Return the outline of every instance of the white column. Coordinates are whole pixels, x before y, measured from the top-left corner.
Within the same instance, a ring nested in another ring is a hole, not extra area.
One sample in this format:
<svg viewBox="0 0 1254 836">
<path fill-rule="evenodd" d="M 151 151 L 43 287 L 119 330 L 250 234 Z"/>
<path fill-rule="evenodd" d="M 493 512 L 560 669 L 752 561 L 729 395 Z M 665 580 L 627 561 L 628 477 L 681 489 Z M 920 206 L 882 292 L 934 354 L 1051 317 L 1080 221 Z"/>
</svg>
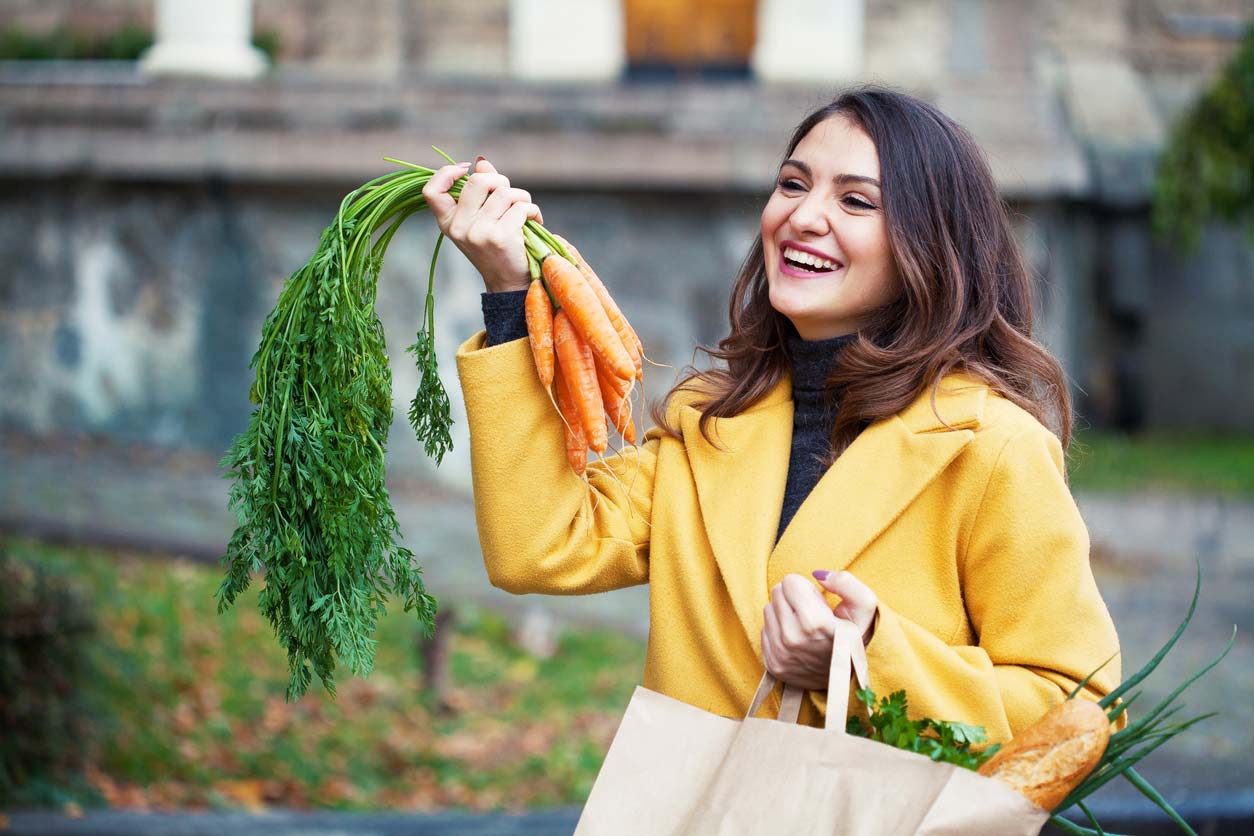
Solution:
<svg viewBox="0 0 1254 836">
<path fill-rule="evenodd" d="M 755 76 L 763 81 L 826 84 L 856 80 L 863 70 L 865 0 L 758 0 L 758 21 L 757 38 L 751 62 Z"/>
<path fill-rule="evenodd" d="M 189 75 L 224 78 L 253 78 L 263 73 L 267 66 L 266 56 L 251 45 L 252 25 L 252 0 L 156 0 L 156 40 L 153 46 L 141 56 L 140 67 L 146 73 L 157 75 Z"/>
<path fill-rule="evenodd" d="M 619 78 L 625 66 L 625 41 L 622 0 L 511 0 L 509 26 L 510 66 L 512 75 L 520 79 L 562 81 L 611 81 Z"/>
</svg>

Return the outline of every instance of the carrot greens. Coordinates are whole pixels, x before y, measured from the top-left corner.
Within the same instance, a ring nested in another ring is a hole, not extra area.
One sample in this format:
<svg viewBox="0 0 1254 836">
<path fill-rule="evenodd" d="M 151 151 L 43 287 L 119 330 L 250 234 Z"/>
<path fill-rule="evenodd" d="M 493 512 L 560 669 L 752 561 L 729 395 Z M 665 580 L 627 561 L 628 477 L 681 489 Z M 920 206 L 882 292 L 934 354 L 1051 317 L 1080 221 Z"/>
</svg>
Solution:
<svg viewBox="0 0 1254 836">
<path fill-rule="evenodd" d="M 354 674 L 367 675 L 373 668 L 375 641 L 372 637 L 390 595 L 400 600 L 430 634 L 437 602 L 426 590 L 412 552 L 400 543 L 401 533 L 385 485 L 385 448 L 393 416 L 392 382 L 382 324 L 375 310 L 378 277 L 387 248 L 404 219 L 427 207 L 421 192 L 434 170 L 406 164 L 404 169 L 375 179 L 346 195 L 309 261 L 289 277 L 263 326 L 261 342 L 251 364 L 256 376 L 249 395 L 255 406 L 246 429 L 236 436 L 222 461 L 232 482 L 229 504 L 239 521 L 223 559 L 228 571 L 216 594 L 219 613 L 230 607 L 255 574 L 265 573 L 258 603 L 289 657 L 288 700 L 303 696 L 316 676 L 334 694 L 336 663 L 343 660 Z M 439 461 L 451 445 L 449 401 L 439 379 L 434 347 L 433 259 L 422 328 L 413 347 L 422 378 L 409 417 L 428 454 Z"/>
<path fill-rule="evenodd" d="M 289 277 L 263 326 L 261 342 L 251 364 L 256 376 L 249 395 L 255 406 L 246 429 L 236 436 L 221 463 L 233 482 L 228 503 L 239 521 L 223 559 L 228 571 L 217 592 L 218 611 L 223 613 L 249 585 L 254 574 L 265 574 L 258 602 L 289 657 L 288 700 L 305 694 L 315 677 L 334 695 L 336 664 L 343 660 L 354 674 L 366 676 L 374 666 L 375 631 L 389 596 L 399 599 L 428 635 L 433 631 L 436 601 L 426 590 L 413 553 L 402 544 L 400 529 L 385 486 L 385 449 L 393 417 L 392 382 L 382 324 L 375 310 L 380 269 L 393 237 L 407 217 L 428 208 L 422 192 L 435 170 L 387 157 L 401 169 L 374 179 L 346 195 L 309 261 Z M 629 392 L 633 374 L 639 376 L 640 341 L 589 266 L 572 263 L 566 243 L 530 218 L 522 229 L 529 270 L 580 327 L 588 369 L 580 403 L 595 451 L 605 450 L 606 418 L 591 351 L 604 358 L 617 375 L 616 391 Z M 450 402 L 440 378 L 436 354 L 434 281 L 436 261 L 445 236 L 439 235 L 431 260 L 422 323 L 409 350 L 416 359 L 420 380 L 407 416 L 427 455 L 439 464 L 452 445 Z M 634 439 L 626 395 L 615 409 L 616 427 Z M 552 288 L 554 271 L 563 272 L 565 291 Z M 458 199 L 467 174 L 448 189 Z"/>
</svg>

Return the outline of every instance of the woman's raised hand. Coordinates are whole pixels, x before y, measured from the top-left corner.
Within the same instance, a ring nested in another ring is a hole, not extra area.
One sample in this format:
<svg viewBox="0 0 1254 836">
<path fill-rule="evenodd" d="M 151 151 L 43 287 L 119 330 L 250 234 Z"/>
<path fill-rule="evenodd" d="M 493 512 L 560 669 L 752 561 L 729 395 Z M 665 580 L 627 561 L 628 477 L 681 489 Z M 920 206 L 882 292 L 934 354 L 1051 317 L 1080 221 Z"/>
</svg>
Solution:
<svg viewBox="0 0 1254 836">
<path fill-rule="evenodd" d="M 471 168 L 471 163 L 445 166 L 437 170 L 423 189 L 423 194 L 440 230 L 458 247 L 482 276 L 487 290 L 493 292 L 528 289 L 530 278 L 523 237 L 523 225 L 529 217 L 543 222 L 539 207 L 532 203 L 530 194 L 525 190 L 511 187 L 507 178 L 499 173 L 486 159 L 479 158 L 456 200 L 448 193 L 451 186 Z"/>
<path fill-rule="evenodd" d="M 810 690 L 825 690 L 827 686 L 837 619 L 849 620 L 857 627 L 866 644 L 873 630 L 878 603 L 875 593 L 849 572 L 832 573 L 820 569 L 813 574 L 826 589 L 841 597 L 841 602 L 833 611 L 813 583 L 801 575 L 789 574 L 771 590 L 771 601 L 765 608 L 762 644 L 765 667 L 774 676 L 787 684 Z"/>
</svg>

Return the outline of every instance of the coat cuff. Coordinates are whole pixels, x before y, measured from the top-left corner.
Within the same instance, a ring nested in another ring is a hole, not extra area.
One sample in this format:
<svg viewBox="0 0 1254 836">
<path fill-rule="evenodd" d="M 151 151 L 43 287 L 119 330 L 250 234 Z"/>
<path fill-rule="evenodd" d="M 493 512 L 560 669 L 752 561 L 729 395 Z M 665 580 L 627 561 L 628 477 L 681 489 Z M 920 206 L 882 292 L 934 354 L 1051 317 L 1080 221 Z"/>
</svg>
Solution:
<svg viewBox="0 0 1254 836">
<path fill-rule="evenodd" d="M 487 336 L 487 346 L 498 345 L 528 336 L 525 314 L 525 301 L 528 290 L 488 292 L 481 293 L 481 304 Z"/>
</svg>

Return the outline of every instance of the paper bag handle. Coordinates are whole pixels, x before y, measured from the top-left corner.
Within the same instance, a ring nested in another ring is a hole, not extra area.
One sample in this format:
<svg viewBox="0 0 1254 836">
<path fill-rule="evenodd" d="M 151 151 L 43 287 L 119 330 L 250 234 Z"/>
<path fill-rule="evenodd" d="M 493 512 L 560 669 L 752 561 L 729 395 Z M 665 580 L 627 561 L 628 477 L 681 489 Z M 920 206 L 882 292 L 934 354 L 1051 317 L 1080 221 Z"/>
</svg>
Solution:
<svg viewBox="0 0 1254 836">
<path fill-rule="evenodd" d="M 838 619 L 835 625 L 835 637 L 829 673 L 827 707 L 825 718 L 825 729 L 845 734 L 845 712 L 838 710 L 845 702 L 851 675 L 856 678 L 859 688 L 869 688 L 868 668 L 865 649 L 860 629 L 850 621 Z"/>
<path fill-rule="evenodd" d="M 834 695 L 846 695 L 851 675 L 856 678 L 860 688 L 869 688 L 868 667 L 861 634 L 856 625 L 844 620 L 838 620 L 835 625 L 835 634 L 828 683 L 828 708 L 825 718 L 825 730 L 845 734 L 844 711 L 834 711 L 840 704 L 840 699 Z M 782 722 L 795 724 L 799 716 L 800 707 L 804 690 L 785 683 L 778 718 Z M 755 715 L 778 681 L 768 670 L 760 680 L 758 688 L 746 714 L 746 720 Z"/>
<path fill-rule="evenodd" d="M 785 684 L 777 719 L 784 723 L 795 724 L 798 720 L 803 694 L 803 690 Z M 764 672 L 754 697 L 744 719 L 754 717 L 767 697 L 773 691 L 778 680 L 768 672 Z"/>
</svg>

